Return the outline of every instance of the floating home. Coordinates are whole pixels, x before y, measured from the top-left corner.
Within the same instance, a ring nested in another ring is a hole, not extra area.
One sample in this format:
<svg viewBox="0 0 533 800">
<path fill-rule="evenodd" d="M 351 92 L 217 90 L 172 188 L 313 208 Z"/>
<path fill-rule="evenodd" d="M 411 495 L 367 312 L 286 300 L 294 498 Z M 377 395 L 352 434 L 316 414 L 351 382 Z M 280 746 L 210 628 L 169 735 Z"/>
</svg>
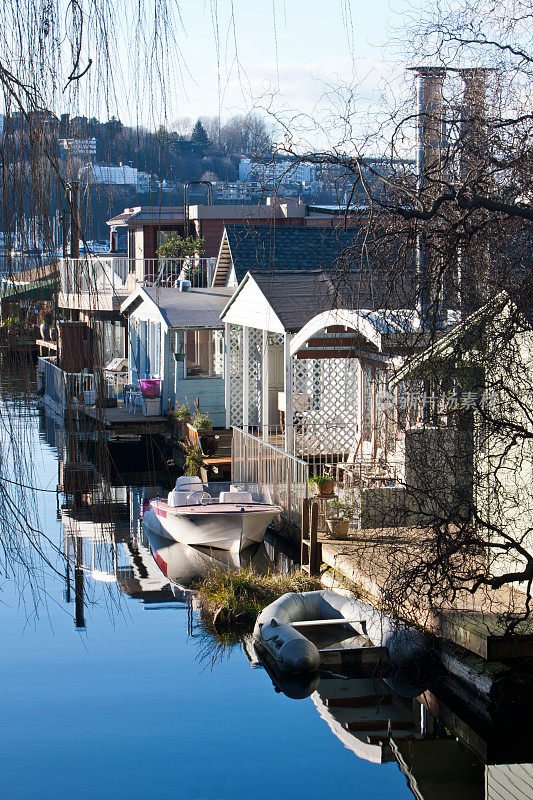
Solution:
<svg viewBox="0 0 533 800">
<path fill-rule="evenodd" d="M 155 378 L 162 382 L 162 412 L 187 403 L 191 406 L 198 399 L 201 410 L 209 413 L 215 427 L 223 427 L 225 423 L 224 392 L 224 328 L 219 316 L 233 291 L 223 287 L 193 288 L 186 286 L 185 292 L 175 288 L 139 288 L 122 304 L 121 311 L 127 319 L 129 344 L 129 382 L 135 386 L 141 378 Z"/>
</svg>

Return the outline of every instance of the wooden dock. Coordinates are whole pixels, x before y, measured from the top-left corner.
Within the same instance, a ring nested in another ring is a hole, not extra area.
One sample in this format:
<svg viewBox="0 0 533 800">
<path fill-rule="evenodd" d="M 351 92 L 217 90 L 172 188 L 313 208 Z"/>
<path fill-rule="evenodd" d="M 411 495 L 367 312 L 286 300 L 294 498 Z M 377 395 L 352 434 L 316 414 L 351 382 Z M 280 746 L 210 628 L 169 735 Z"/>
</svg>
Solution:
<svg viewBox="0 0 533 800">
<path fill-rule="evenodd" d="M 169 419 L 165 416 L 144 416 L 141 407 L 134 412 L 126 410 L 123 401 L 119 399 L 116 407 L 104 408 L 89 406 L 82 403 L 75 403 L 72 407 L 79 416 L 81 420 L 85 419 L 91 427 L 100 426 L 117 436 L 138 435 L 161 433 L 169 433 Z"/>
<path fill-rule="evenodd" d="M 533 619 L 519 621 L 510 635 L 504 621 L 520 616 L 525 610 L 525 595 L 509 586 L 497 590 L 481 589 L 473 594 L 465 590 L 459 591 L 453 602 L 433 598 L 432 605 L 422 593 L 413 592 L 412 598 L 404 598 L 402 612 L 405 619 L 488 660 L 533 656 Z M 428 531 L 417 529 L 357 530 L 348 541 L 331 540 L 319 535 L 318 542 L 321 552 L 317 557 L 341 578 L 356 586 L 376 606 L 381 607 L 387 600 L 386 588 L 398 567 L 398 559 L 405 564 L 423 560 L 424 537 L 428 535 Z"/>
</svg>

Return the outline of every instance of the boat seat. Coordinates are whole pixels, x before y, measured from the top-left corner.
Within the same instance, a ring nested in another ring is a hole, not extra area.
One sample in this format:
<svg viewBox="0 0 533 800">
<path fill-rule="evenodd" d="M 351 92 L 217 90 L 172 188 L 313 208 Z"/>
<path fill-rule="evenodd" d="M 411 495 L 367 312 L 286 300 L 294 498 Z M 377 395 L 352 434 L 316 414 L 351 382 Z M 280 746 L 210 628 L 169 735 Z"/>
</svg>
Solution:
<svg viewBox="0 0 533 800">
<path fill-rule="evenodd" d="M 187 489 L 183 490 L 174 490 L 168 493 L 167 503 L 169 507 L 173 507 L 187 505 L 187 499 L 189 495 L 195 489 Z"/>
<path fill-rule="evenodd" d="M 252 503 L 253 501 L 252 495 L 250 492 L 240 491 L 226 491 L 220 493 L 219 502 L 222 503 Z"/>
</svg>

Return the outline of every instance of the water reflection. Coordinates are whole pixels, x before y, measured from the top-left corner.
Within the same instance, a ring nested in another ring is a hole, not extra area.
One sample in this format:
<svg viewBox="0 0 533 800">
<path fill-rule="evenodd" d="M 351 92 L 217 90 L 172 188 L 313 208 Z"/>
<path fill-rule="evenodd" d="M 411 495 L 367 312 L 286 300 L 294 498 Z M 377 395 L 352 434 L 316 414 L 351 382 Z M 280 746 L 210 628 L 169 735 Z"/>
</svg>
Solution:
<svg viewBox="0 0 533 800">
<path fill-rule="evenodd" d="M 432 675 L 415 692 L 404 689 L 410 682 L 375 670 L 373 674 L 350 671 L 325 671 L 305 684 L 275 673 L 275 669 L 266 665 L 277 691 L 313 704 L 317 726 L 325 724 L 334 738 L 358 761 L 379 765 L 397 762 L 412 796 L 425 800 L 533 800 L 533 742 L 527 712 L 505 713 L 495 722 L 491 709 L 477 708 Z M 65 600 L 73 604 L 74 626 L 84 629 L 88 606 L 102 600 L 116 605 L 117 596 L 130 596 L 147 608 L 183 606 L 196 582 L 213 569 L 235 570 L 248 565 L 259 571 L 288 571 L 294 567 L 294 551 L 268 534 L 263 545 L 240 554 L 187 546 L 163 539 L 143 525 L 142 513 L 147 500 L 164 492 L 171 481 L 152 474 L 138 482 L 118 475 L 103 477 L 88 459 L 79 459 L 80 443 L 48 417 L 42 417 L 43 433 L 58 453 L 57 512 L 61 521 L 62 547 L 65 558 Z M 201 621 L 196 613 L 187 626 L 188 636 L 199 636 Z M 244 651 L 253 667 L 259 664 L 249 641 L 244 640 Z M 285 705 L 282 713 L 289 718 L 295 706 Z M 216 650 L 216 642 L 203 638 L 203 645 Z M 398 795 L 378 793 L 368 797 L 394 797 Z M 335 775 L 335 782 L 343 783 L 343 775 Z"/>
</svg>

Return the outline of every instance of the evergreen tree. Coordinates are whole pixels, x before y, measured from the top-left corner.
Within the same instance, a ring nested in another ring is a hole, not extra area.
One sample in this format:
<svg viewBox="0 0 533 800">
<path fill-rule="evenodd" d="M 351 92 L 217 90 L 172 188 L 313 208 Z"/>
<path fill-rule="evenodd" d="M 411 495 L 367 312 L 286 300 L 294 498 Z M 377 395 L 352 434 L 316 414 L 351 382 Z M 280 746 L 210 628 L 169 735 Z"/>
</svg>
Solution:
<svg viewBox="0 0 533 800">
<path fill-rule="evenodd" d="M 195 123 L 191 135 L 191 142 L 200 147 L 207 148 L 211 143 L 208 137 L 205 129 L 200 120 Z"/>
</svg>

